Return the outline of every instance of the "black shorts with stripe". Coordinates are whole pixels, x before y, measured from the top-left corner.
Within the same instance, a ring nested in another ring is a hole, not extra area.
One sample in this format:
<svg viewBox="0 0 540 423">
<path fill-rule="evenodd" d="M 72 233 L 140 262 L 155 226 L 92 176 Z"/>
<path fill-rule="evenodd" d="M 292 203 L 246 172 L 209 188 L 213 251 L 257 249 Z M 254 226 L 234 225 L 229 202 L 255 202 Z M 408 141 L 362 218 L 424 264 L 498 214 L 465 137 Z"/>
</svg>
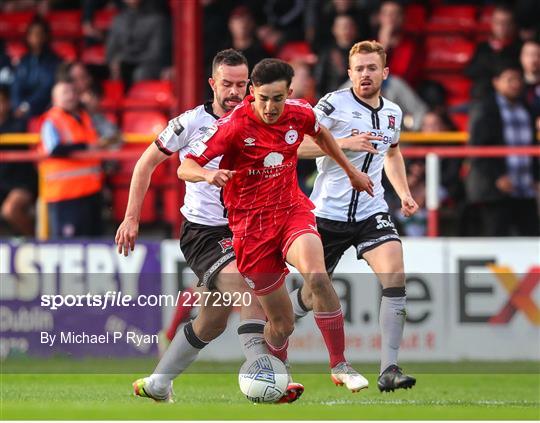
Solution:
<svg viewBox="0 0 540 423">
<path fill-rule="evenodd" d="M 362 259 L 364 253 L 386 242 L 395 240 L 400 242 L 399 235 L 389 213 L 383 212 L 379 212 L 359 222 L 346 222 L 338 221 L 317 217 L 317 229 L 321 236 L 324 250 L 325 260 L 325 265 L 328 273 L 333 273 L 344 252 L 352 246 L 356 249 L 358 259 Z"/>
<path fill-rule="evenodd" d="M 221 226 L 209 226 L 191 222 L 186 219 L 183 223 L 180 239 L 180 247 L 187 263 L 199 279 L 198 286 L 204 285 L 209 289 L 215 289 L 215 278 L 226 265 L 236 259 L 233 248 L 232 237 L 232 233 L 227 225 Z"/>
</svg>

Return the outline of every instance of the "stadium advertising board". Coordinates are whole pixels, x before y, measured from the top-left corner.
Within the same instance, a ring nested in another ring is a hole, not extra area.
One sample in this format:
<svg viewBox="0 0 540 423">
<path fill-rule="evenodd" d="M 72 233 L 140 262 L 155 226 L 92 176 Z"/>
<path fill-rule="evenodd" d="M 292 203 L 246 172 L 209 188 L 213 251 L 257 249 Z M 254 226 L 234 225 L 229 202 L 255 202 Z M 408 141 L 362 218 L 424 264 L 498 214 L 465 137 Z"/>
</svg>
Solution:
<svg viewBox="0 0 540 423">
<path fill-rule="evenodd" d="M 407 239 L 403 241 L 408 296 L 407 323 L 399 356 L 404 360 L 415 361 L 459 360 L 465 359 L 500 360 L 540 359 L 540 310 L 540 270 L 539 266 L 540 248 L 537 239 L 485 239 Z M 353 361 L 379 361 L 380 341 L 378 321 L 380 294 L 379 285 L 366 263 L 357 261 L 354 250 L 350 249 L 345 254 L 335 272 L 334 279 L 336 290 L 341 299 L 346 325 L 347 357 Z M 312 317 L 308 316 L 298 321 L 290 343 L 289 356 L 293 361 L 318 362 L 327 360 L 326 349 Z M 233 324 L 217 341 L 202 352 L 207 359 L 224 359 L 241 358 Z M 289 285 L 294 285 L 300 278 L 293 273 L 288 280 Z"/>
<path fill-rule="evenodd" d="M 161 287 L 161 271 L 159 259 L 159 243 L 141 242 L 129 257 L 120 256 L 116 250 L 116 246 L 109 242 L 86 242 L 50 243 L 0 243 L 0 273 L 2 281 L 0 287 L 1 358 L 5 357 L 9 352 L 41 356 L 68 355 L 75 357 L 92 356 L 126 356 L 147 355 L 156 352 L 156 334 L 161 326 L 161 306 L 152 304 L 160 299 Z"/>
</svg>

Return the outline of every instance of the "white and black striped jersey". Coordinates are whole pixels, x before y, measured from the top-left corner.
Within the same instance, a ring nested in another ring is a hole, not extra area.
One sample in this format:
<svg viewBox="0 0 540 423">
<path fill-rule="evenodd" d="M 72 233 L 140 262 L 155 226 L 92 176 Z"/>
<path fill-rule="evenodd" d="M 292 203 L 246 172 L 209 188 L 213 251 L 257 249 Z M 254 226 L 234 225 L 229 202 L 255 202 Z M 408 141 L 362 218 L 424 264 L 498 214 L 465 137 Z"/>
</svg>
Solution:
<svg viewBox="0 0 540 423">
<path fill-rule="evenodd" d="M 356 222 L 364 220 L 375 213 L 388 211 L 388 207 L 384 199 L 384 189 L 381 182 L 385 155 L 388 149 L 398 145 L 402 116 L 402 111 L 396 104 L 382 97 L 378 108 L 373 108 L 358 98 L 351 88 L 330 92 L 320 100 L 314 109 L 321 124 L 328 128 L 335 138 L 344 138 L 361 133 L 368 132 L 384 139 L 371 142 L 380 153 L 375 155 L 364 152 L 345 152 L 350 161 L 360 170 L 368 174 L 374 183 L 374 197 L 370 197 L 366 192 L 358 192 L 353 189 L 347 176 L 342 169 L 334 160 L 326 156 L 316 158 L 318 172 L 311 198 L 316 207 L 314 211 L 318 217 L 345 222 Z"/>
<path fill-rule="evenodd" d="M 178 151 L 181 162 L 187 154 L 192 153 L 193 144 L 204 138 L 219 118 L 213 112 L 211 102 L 207 102 L 172 119 L 155 141 L 158 148 L 168 156 Z M 183 205 L 180 211 L 188 221 L 199 224 L 211 226 L 227 225 L 228 222 L 221 198 L 221 189 L 206 183 L 196 183 L 186 182 L 186 191 Z M 221 156 L 209 162 L 204 168 L 218 170 Z"/>
</svg>

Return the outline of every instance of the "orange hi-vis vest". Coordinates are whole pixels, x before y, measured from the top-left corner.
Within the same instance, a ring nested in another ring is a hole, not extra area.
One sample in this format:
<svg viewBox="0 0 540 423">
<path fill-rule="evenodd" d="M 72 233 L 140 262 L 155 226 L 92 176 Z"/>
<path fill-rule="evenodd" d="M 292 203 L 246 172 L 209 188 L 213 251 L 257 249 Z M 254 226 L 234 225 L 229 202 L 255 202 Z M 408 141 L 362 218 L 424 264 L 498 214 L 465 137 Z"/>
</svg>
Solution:
<svg viewBox="0 0 540 423">
<path fill-rule="evenodd" d="M 42 179 L 40 195 L 45 202 L 56 202 L 79 198 L 91 195 L 101 191 L 103 179 L 100 160 L 92 159 L 51 158 L 42 161 L 39 166 L 40 175 Z M 67 145 L 78 144 L 97 144 L 97 135 L 92 125 L 90 116 L 84 110 L 80 114 L 80 122 L 69 113 L 58 107 L 53 107 L 46 113 L 44 121 L 49 120 L 58 132 L 60 136 L 60 142 Z M 46 151 L 42 143 L 41 150 Z"/>
</svg>

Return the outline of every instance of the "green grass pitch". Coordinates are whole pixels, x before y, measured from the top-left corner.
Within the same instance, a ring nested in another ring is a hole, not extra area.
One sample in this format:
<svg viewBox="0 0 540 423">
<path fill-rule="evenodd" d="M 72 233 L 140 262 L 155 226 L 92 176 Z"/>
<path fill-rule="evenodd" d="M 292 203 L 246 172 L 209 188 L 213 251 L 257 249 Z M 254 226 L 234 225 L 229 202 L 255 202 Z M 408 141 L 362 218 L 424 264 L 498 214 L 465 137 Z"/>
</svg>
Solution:
<svg viewBox="0 0 540 423">
<path fill-rule="evenodd" d="M 133 396 L 131 386 L 133 380 L 147 374 L 124 371 L 120 374 L 40 373 L 19 373 L 21 368 L 4 366 L 0 382 L 0 420 L 13 419 L 75 420 L 79 419 L 180 420 L 373 420 L 473 419 L 478 420 L 521 419 L 540 420 L 540 380 L 538 363 L 490 364 L 469 363 L 461 364 L 410 364 L 405 368 L 418 378 L 417 386 L 413 389 L 381 394 L 376 387 L 376 366 L 356 364 L 356 368 L 364 373 L 370 381 L 370 389 L 354 394 L 332 384 L 322 365 L 297 365 L 293 367 L 295 379 L 305 385 L 305 393 L 297 403 L 282 405 L 268 405 L 252 404 L 243 397 L 238 388 L 236 372 L 232 371 L 213 374 L 207 372 L 216 369 L 215 364 L 197 363 L 188 374 L 184 374 L 175 381 L 175 404 L 157 404 L 150 400 Z M 104 373 L 116 368 L 121 369 L 125 361 L 107 360 L 105 365 L 96 360 L 94 367 Z M 74 371 L 60 361 L 55 364 L 67 371 Z M 145 370 L 154 363 L 148 359 L 141 367 Z M 28 366 L 29 371 L 39 368 L 39 362 L 33 362 L 33 366 Z M 226 368 L 238 369 L 239 363 Z"/>
</svg>

